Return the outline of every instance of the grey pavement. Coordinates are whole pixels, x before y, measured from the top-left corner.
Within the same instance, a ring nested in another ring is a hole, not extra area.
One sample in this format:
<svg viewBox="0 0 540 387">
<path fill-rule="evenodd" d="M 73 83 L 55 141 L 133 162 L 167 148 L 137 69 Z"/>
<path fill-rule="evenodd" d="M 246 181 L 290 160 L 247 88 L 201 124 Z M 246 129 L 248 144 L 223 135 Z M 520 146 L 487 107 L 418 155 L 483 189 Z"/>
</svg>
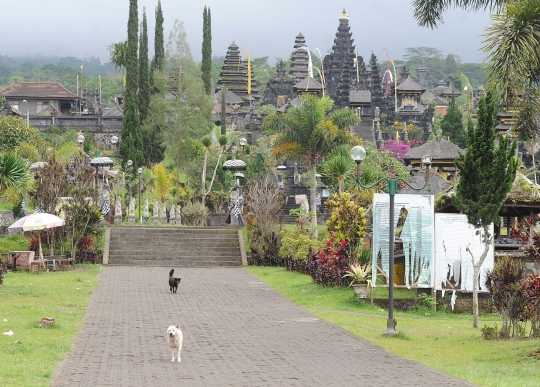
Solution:
<svg viewBox="0 0 540 387">
<path fill-rule="evenodd" d="M 53 375 L 52 386 L 251 386 L 255 387 L 270 386 L 446 386 L 459 387 L 472 385 L 464 381 L 392 354 L 317 317 L 302 307 L 291 302 L 256 278 L 243 268 L 202 268 L 176 269 L 176 274 L 182 278 L 177 294 L 170 294 L 168 284 L 168 267 L 138 267 L 104 266 L 99 276 L 100 285 L 92 297 L 83 327 L 76 340 L 74 347 Z M 171 363 L 166 336 L 167 326 L 179 323 L 185 336 L 181 363 Z"/>
</svg>

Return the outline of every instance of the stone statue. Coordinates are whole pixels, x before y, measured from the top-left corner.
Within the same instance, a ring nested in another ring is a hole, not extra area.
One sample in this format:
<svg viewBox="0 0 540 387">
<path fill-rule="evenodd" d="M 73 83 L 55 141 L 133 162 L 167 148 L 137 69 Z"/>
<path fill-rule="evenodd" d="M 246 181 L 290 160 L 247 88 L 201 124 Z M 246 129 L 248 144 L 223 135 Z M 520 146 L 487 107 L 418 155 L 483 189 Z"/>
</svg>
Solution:
<svg viewBox="0 0 540 387">
<path fill-rule="evenodd" d="M 309 204 L 307 195 L 296 195 L 299 197 L 300 211 L 300 215 L 304 217 L 307 217 L 309 214 Z"/>
<path fill-rule="evenodd" d="M 381 119 L 380 118 L 380 111 L 379 107 L 377 107 L 375 108 L 374 117 L 377 120 Z"/>
<path fill-rule="evenodd" d="M 171 224 L 175 224 L 176 222 L 176 215 L 175 206 L 173 203 L 170 208 L 170 214 L 169 223 Z"/>
<path fill-rule="evenodd" d="M 179 205 L 177 205 L 176 216 L 176 224 L 181 224 L 181 206 Z"/>
<path fill-rule="evenodd" d="M 166 203 L 163 203 L 161 209 L 161 214 L 160 219 L 161 217 L 161 223 L 165 224 L 167 223 L 166 210 Z"/>
<path fill-rule="evenodd" d="M 155 199 L 154 198 L 153 215 L 153 223 L 155 224 L 159 224 L 159 204 L 157 200 Z"/>
<path fill-rule="evenodd" d="M 135 216 L 135 198 L 133 197 L 131 197 L 129 203 L 129 216 Z"/>
<path fill-rule="evenodd" d="M 294 184 L 300 184 L 300 176 L 298 172 L 297 162 L 296 164 L 295 162 L 294 167 Z"/>
<path fill-rule="evenodd" d="M 121 196 L 119 195 L 116 196 L 115 205 L 114 224 L 120 224 L 122 221 L 122 213 Z"/>
<path fill-rule="evenodd" d="M 145 199 L 144 204 L 143 220 L 146 222 L 148 221 L 149 217 L 149 204 L 148 199 Z"/>
<path fill-rule="evenodd" d="M 129 202 L 128 213 L 128 224 L 131 224 L 129 225 L 135 224 L 135 198 L 133 197 L 131 197 Z"/>
</svg>

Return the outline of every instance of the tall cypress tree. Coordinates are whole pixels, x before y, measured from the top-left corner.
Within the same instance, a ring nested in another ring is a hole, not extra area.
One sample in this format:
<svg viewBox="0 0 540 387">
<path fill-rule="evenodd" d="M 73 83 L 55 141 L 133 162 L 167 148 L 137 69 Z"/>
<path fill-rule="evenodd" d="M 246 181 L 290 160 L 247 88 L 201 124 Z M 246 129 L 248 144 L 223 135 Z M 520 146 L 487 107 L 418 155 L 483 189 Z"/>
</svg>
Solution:
<svg viewBox="0 0 540 387">
<path fill-rule="evenodd" d="M 135 175 L 138 168 L 144 165 L 144 157 L 142 151 L 143 146 L 138 107 L 138 98 L 137 94 L 138 88 L 138 60 L 137 56 L 138 46 L 138 15 L 137 0 L 130 0 L 128 24 L 128 37 L 126 55 L 126 86 L 124 96 L 124 103 L 123 108 L 124 112 L 122 130 L 122 140 L 120 146 L 120 153 L 122 157 L 124 166 L 128 159 L 133 161 L 133 170 Z"/>
<path fill-rule="evenodd" d="M 205 5 L 203 13 L 203 32 L 202 55 L 202 64 L 201 62 L 202 77 L 204 88 L 207 95 L 210 95 L 212 91 L 211 79 L 212 61 L 211 36 L 211 23 L 210 8 L 207 9 Z"/>
<path fill-rule="evenodd" d="M 460 154 L 459 158 L 455 163 L 459 171 L 460 177 L 456 190 L 456 194 L 452 197 L 452 204 L 466 215 L 470 224 L 478 228 L 483 228 L 482 240 L 485 248 L 480 257 L 474 257 L 469 250 L 473 264 L 473 327 L 478 328 L 478 281 L 480 269 L 487 255 L 493 240 L 489 226 L 493 223 L 501 221 L 499 213 L 504 201 L 514 182 L 518 164 L 518 160 L 515 156 L 517 141 L 513 142 L 508 136 L 497 135 L 495 127 L 496 123 L 495 114 L 497 110 L 497 101 L 492 92 L 488 92 L 486 96 L 479 101 L 478 122 L 475 129 L 470 118 L 467 133 L 467 150 L 465 154 Z"/>
<path fill-rule="evenodd" d="M 142 28 L 139 55 L 139 111 L 141 124 L 145 121 L 147 116 L 149 103 L 149 81 L 148 58 L 148 40 L 147 29 L 146 10 L 144 7 L 143 12 Z"/>
<path fill-rule="evenodd" d="M 155 19 L 156 20 L 155 27 L 155 34 L 154 38 L 155 52 L 154 56 L 153 56 L 150 68 L 149 81 L 152 88 L 152 93 L 160 92 L 159 88 L 157 88 L 156 83 L 154 79 L 154 71 L 165 71 L 165 60 L 164 37 L 164 31 L 163 26 L 164 20 L 161 5 L 161 1 L 159 0 L 156 8 Z"/>
</svg>

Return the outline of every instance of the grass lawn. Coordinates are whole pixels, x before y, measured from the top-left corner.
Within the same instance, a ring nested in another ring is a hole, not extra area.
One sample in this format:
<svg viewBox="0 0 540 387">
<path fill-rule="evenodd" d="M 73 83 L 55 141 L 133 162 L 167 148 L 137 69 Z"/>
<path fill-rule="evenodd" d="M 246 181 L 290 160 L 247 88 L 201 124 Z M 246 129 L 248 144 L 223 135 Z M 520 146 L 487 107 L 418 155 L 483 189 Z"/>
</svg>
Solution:
<svg viewBox="0 0 540 387">
<path fill-rule="evenodd" d="M 540 340 L 486 341 L 482 339 L 480 329 L 472 329 L 472 315 L 452 314 L 422 310 L 410 313 L 395 312 L 395 317 L 398 322 L 396 329 L 400 333 L 395 337 L 385 337 L 387 311 L 361 301 L 356 298 L 352 288 L 325 288 L 313 284 L 311 277 L 294 272 L 288 272 L 282 268 L 248 266 L 246 269 L 293 301 L 305 307 L 318 316 L 349 331 L 354 334 L 382 347 L 388 351 L 421 363 L 477 385 L 489 387 L 519 386 L 526 387 L 538 385 L 540 372 Z M 479 327 L 500 325 L 499 317 L 495 315 L 481 315 Z"/>
<path fill-rule="evenodd" d="M 31 387 L 48 386 L 55 369 L 71 348 L 74 340 L 81 327 L 91 294 L 98 285 L 97 276 L 100 270 L 101 265 L 77 265 L 76 270 L 56 272 L 43 272 L 39 275 L 31 274 L 27 271 L 9 272 L 4 276 L 4 284 L 0 286 L 0 332 L 14 331 L 12 336 L 0 335 L 0 386 L 26 386 Z M 53 326 L 41 326 L 42 317 L 51 317 L 56 320 Z"/>
</svg>

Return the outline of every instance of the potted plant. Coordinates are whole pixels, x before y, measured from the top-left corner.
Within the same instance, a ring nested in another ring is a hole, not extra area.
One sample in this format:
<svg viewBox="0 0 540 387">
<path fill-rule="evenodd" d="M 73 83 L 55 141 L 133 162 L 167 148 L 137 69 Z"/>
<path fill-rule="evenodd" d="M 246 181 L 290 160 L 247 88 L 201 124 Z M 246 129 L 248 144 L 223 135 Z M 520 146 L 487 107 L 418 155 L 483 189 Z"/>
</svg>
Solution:
<svg viewBox="0 0 540 387">
<path fill-rule="evenodd" d="M 343 277 L 347 277 L 351 278 L 351 282 L 349 286 L 353 287 L 358 298 L 365 299 L 369 294 L 371 290 L 371 276 L 372 268 L 371 264 L 367 263 L 363 265 L 357 262 L 355 262 L 349 266 L 350 270 L 346 272 L 346 273 Z"/>
</svg>

